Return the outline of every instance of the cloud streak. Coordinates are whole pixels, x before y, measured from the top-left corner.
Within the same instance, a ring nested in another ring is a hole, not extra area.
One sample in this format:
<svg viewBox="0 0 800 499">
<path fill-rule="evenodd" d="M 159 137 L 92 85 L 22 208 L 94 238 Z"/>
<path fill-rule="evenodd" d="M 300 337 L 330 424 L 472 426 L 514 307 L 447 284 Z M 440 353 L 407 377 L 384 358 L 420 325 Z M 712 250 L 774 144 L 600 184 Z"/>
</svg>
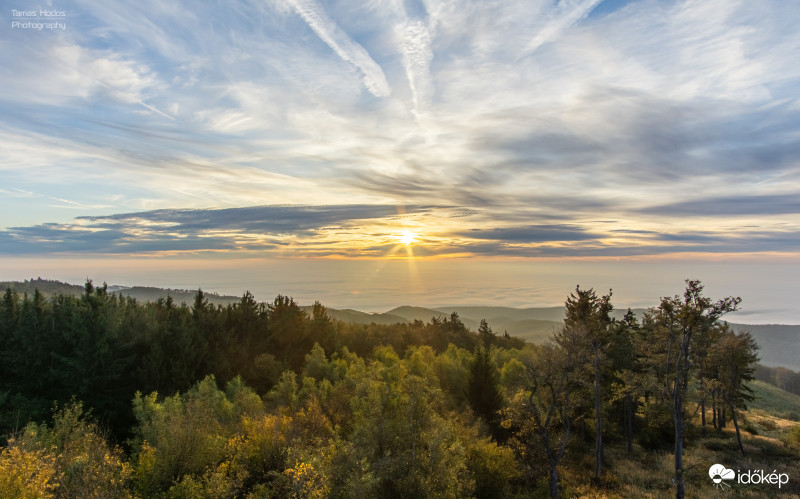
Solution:
<svg viewBox="0 0 800 499">
<path fill-rule="evenodd" d="M 543 44 L 556 40 L 565 30 L 574 25 L 589 14 L 594 7 L 604 0 L 560 0 L 557 4 L 554 10 L 551 11 L 546 21 L 536 34 L 526 46 L 525 51 L 526 55 L 531 54 Z"/>
<path fill-rule="evenodd" d="M 377 97 L 386 97 L 391 94 L 391 90 L 384 74 L 379 64 L 374 61 L 364 47 L 353 40 L 334 23 L 327 15 L 322 7 L 312 0 L 287 0 L 319 38 L 324 42 L 343 60 L 352 64 L 362 72 L 364 84 L 371 93 Z"/>
</svg>

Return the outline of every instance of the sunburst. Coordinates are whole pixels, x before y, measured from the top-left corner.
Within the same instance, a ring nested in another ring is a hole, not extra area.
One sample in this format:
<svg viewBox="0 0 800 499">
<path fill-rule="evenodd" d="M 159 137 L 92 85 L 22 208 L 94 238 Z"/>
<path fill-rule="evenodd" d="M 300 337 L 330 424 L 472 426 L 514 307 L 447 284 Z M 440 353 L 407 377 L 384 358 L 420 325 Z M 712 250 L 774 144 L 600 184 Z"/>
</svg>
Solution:
<svg viewBox="0 0 800 499">
<path fill-rule="evenodd" d="M 402 244 L 409 246 L 416 242 L 416 235 L 412 232 L 408 230 L 404 230 L 399 239 Z"/>
</svg>

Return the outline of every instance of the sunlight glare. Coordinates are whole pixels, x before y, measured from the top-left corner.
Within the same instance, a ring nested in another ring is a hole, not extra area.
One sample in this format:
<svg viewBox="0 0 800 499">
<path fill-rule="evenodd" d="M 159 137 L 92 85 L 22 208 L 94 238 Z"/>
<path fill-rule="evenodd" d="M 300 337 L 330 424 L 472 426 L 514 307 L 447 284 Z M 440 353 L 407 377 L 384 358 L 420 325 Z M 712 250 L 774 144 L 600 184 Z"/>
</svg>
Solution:
<svg viewBox="0 0 800 499">
<path fill-rule="evenodd" d="M 414 234 L 408 230 L 404 230 L 400 238 L 400 242 L 405 245 L 408 246 L 415 242 L 416 242 L 416 238 Z"/>
</svg>

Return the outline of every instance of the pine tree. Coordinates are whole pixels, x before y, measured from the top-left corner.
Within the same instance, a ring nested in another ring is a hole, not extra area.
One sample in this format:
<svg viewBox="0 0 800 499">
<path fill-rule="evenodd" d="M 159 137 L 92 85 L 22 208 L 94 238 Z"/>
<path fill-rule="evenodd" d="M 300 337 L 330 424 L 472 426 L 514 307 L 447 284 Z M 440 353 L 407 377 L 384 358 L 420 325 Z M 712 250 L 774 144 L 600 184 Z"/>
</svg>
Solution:
<svg viewBox="0 0 800 499">
<path fill-rule="evenodd" d="M 484 348 L 489 348 L 494 341 L 496 336 L 489 325 L 485 319 L 481 319 L 479 328 L 478 333 Z"/>
<path fill-rule="evenodd" d="M 503 396 L 501 391 L 498 371 L 491 358 L 489 351 L 480 347 L 475 354 L 475 358 L 470 370 L 467 388 L 467 397 L 470 405 L 477 415 L 483 418 L 490 426 L 495 437 L 497 437 L 499 428 L 498 421 L 498 412 L 503 408 Z"/>
<path fill-rule="evenodd" d="M 598 297 L 593 289 L 583 290 L 578 286 L 574 294 L 570 294 L 565 304 L 566 310 L 565 314 L 564 329 L 560 338 L 569 337 L 578 344 L 582 352 L 577 353 L 589 363 L 589 356 L 592 367 L 594 388 L 595 424 L 596 441 L 595 446 L 595 466 L 594 470 L 595 478 L 599 479 L 601 474 L 603 457 L 603 445 L 602 438 L 603 428 L 602 409 L 603 401 L 601 373 L 605 347 L 609 343 L 613 322 L 609 315 L 613 307 L 610 302 L 611 290 L 606 296 Z"/>
</svg>

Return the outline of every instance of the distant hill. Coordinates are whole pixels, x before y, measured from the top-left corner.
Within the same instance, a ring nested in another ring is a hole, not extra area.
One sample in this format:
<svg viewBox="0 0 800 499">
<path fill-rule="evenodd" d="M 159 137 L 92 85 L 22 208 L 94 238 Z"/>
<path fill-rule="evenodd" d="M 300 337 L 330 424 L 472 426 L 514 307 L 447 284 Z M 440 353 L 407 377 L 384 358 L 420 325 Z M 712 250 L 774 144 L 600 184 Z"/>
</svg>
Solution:
<svg viewBox="0 0 800 499">
<path fill-rule="evenodd" d="M 421 320 L 428 323 L 434 316 L 438 319 L 449 317 L 450 313 L 427 308 L 410 306 L 400 306 L 385 313 L 401 317 L 408 321 Z"/>
<path fill-rule="evenodd" d="M 49 280 L 39 278 L 21 281 L 0 281 L 0 289 L 3 293 L 8 288 L 19 294 L 25 294 L 32 295 L 37 288 L 40 293 L 46 297 L 62 294 L 65 295 L 79 295 L 83 293 L 84 287 L 81 285 L 74 285 L 55 280 Z"/>
<path fill-rule="evenodd" d="M 402 317 L 408 321 L 419 320 L 427 322 L 434 317 L 441 319 L 450 317 L 453 312 L 457 313 L 461 321 L 471 330 L 476 331 L 484 318 L 495 333 L 500 334 L 506 333 L 533 342 L 539 343 L 543 342 L 551 336 L 555 329 L 561 325 L 560 319 L 563 315 L 563 309 L 559 307 L 535 308 L 520 309 L 505 307 L 460 306 L 431 309 L 420 307 L 403 306 L 390 310 L 387 314 Z M 558 316 L 558 320 L 550 319 Z"/>
<path fill-rule="evenodd" d="M 404 317 L 399 316 L 388 313 L 367 313 L 350 309 L 333 309 L 326 307 L 326 313 L 330 318 L 344 322 L 360 324 L 394 324 L 408 322 Z M 300 308 L 310 314 L 312 310 L 313 306 L 301 306 Z"/>
<path fill-rule="evenodd" d="M 0 292 L 9 288 L 19 294 L 25 294 L 32 295 L 36 289 L 46 297 L 61 294 L 65 295 L 78 296 L 84 293 L 84 286 L 71 284 L 59 281 L 39 278 L 21 281 L 6 281 L 0 282 Z M 192 304 L 197 290 L 188 290 L 139 286 L 129 287 L 113 285 L 108 285 L 108 292 L 124 296 L 129 296 L 144 302 L 149 301 L 153 302 L 159 299 L 171 296 L 176 303 Z M 215 293 L 203 292 L 210 303 L 225 305 L 239 301 L 241 297 L 219 295 Z M 103 285 L 95 282 L 95 287 Z"/>
<path fill-rule="evenodd" d="M 800 370 L 800 325 L 748 325 L 731 323 L 731 327 L 738 332 L 749 331 L 760 348 L 759 353 L 761 364 L 772 367 L 782 366 L 795 371 Z"/>
<path fill-rule="evenodd" d="M 134 286 L 136 287 L 125 288 L 115 292 L 119 295 L 132 297 L 140 301 L 149 301 L 153 302 L 161 298 L 165 298 L 170 295 L 176 303 L 184 303 L 190 306 L 193 304 L 197 290 L 167 289 L 151 287 Z M 226 305 L 240 301 L 242 297 L 220 295 L 215 293 L 203 291 L 205 298 L 211 303 L 215 305 Z"/>
<path fill-rule="evenodd" d="M 490 324 L 494 320 L 506 322 L 532 319 L 539 320 L 560 322 L 564 316 L 564 307 L 542 307 L 520 308 L 489 306 L 454 306 L 434 309 L 448 315 L 455 310 L 461 317 L 475 318 L 479 321 L 484 317 Z"/>
</svg>

